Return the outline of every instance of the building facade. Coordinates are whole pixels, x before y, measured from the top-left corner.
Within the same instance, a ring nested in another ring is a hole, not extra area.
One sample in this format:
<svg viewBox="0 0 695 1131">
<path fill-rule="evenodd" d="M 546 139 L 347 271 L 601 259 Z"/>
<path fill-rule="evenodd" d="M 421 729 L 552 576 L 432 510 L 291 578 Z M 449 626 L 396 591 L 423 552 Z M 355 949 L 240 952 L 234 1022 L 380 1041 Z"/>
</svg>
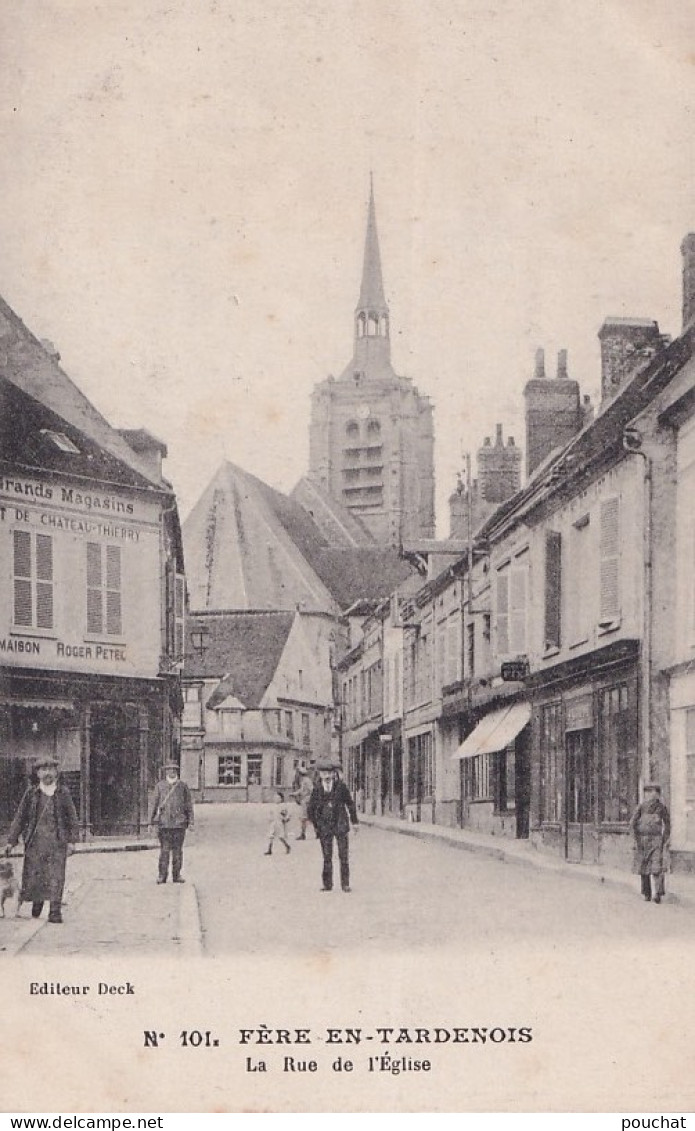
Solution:
<svg viewBox="0 0 695 1131">
<path fill-rule="evenodd" d="M 147 796 L 165 759 L 178 756 L 181 701 L 179 670 L 183 659 L 185 587 L 181 541 L 175 498 L 160 472 L 165 446 L 142 430 L 123 435 L 106 424 L 60 369 L 57 359 L 34 338 L 4 303 L 0 311 L 2 366 L 0 373 L 0 573 L 6 598 L 0 606 L 0 820 L 7 825 L 26 784 L 31 761 L 38 755 L 54 755 L 75 802 L 83 835 L 134 833 L 147 824 Z"/>
<path fill-rule="evenodd" d="M 192 614 L 188 617 L 182 738 L 182 775 L 199 800 L 235 802 L 273 801 L 278 788 L 290 789 L 299 762 L 312 763 L 330 755 L 333 724 L 333 702 L 330 672 L 329 640 L 316 634 L 308 616 L 298 613 L 261 611 Z"/>
<path fill-rule="evenodd" d="M 397 547 L 409 539 L 434 537 L 434 509 L 433 410 L 429 399 L 421 395 L 410 379 L 395 374 L 390 357 L 390 315 L 384 292 L 373 192 L 370 197 L 361 288 L 354 318 L 353 357 L 338 380 L 330 377 L 316 386 L 312 396 L 310 435 L 310 479 L 362 521 L 379 545 Z"/>
</svg>

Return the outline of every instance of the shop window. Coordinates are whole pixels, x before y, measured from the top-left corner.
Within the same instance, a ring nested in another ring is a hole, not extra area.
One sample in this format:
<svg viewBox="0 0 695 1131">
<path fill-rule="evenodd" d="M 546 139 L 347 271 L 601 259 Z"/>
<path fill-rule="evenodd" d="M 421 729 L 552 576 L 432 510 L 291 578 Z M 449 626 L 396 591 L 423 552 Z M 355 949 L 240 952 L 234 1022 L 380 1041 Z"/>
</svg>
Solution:
<svg viewBox="0 0 695 1131">
<path fill-rule="evenodd" d="M 562 727 L 562 703 L 560 701 L 540 707 L 540 757 L 541 785 L 541 819 L 546 822 L 559 822 L 563 815 L 564 771 L 564 733 Z"/>
<path fill-rule="evenodd" d="M 87 632 L 92 635 L 122 635 L 121 582 L 121 547 L 88 542 L 86 547 L 87 557 Z"/>
<path fill-rule="evenodd" d="M 225 755 L 218 757 L 218 784 L 225 786 L 235 786 L 241 784 L 241 755 Z"/>
<path fill-rule="evenodd" d="M 604 822 L 627 822 L 637 802 L 638 788 L 637 743 L 637 697 L 635 684 L 622 684 L 601 690 L 599 697 L 599 748 L 602 762 L 601 771 L 602 792 L 601 801 L 601 817 Z"/>
<path fill-rule="evenodd" d="M 434 775 L 432 734 L 428 732 L 409 739 L 408 778 L 408 801 L 417 802 L 432 798 L 434 787 Z"/>
<path fill-rule="evenodd" d="M 250 787 L 251 785 L 260 786 L 262 781 L 262 754 L 249 754 L 247 760 L 247 783 Z"/>
<path fill-rule="evenodd" d="M 41 629 L 52 629 L 54 625 L 53 578 L 53 541 L 51 536 L 15 530 L 13 563 L 14 581 L 14 624 L 18 627 L 31 627 Z"/>
</svg>

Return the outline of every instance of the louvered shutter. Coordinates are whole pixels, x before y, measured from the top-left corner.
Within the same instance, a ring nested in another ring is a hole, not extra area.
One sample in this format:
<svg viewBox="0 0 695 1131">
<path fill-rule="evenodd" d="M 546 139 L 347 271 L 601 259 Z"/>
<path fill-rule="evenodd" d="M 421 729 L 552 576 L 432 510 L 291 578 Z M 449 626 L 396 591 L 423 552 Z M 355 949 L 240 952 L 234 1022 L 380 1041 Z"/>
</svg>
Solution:
<svg viewBox="0 0 695 1131">
<path fill-rule="evenodd" d="M 53 539 L 48 535 L 36 534 L 36 624 L 38 628 L 53 629 Z"/>
<path fill-rule="evenodd" d="M 610 621 L 620 614 L 620 569 L 619 546 L 619 500 L 617 496 L 602 501 L 600 511 L 600 621 Z"/>
<path fill-rule="evenodd" d="M 510 580 L 510 625 L 509 642 L 511 654 L 523 654 L 526 650 L 526 605 L 527 571 L 525 566 L 512 569 Z"/>
<path fill-rule="evenodd" d="M 497 647 L 499 655 L 509 655 L 509 570 L 497 573 L 496 592 L 497 636 Z"/>
<path fill-rule="evenodd" d="M 121 584 L 121 547 L 109 545 L 106 549 L 106 632 L 110 635 L 121 635 L 122 631 Z"/>
<path fill-rule="evenodd" d="M 28 627 L 33 625 L 32 606 L 32 557 L 31 534 L 24 531 L 14 531 L 14 622 L 16 626 Z"/>
<path fill-rule="evenodd" d="M 103 631 L 103 605 L 102 582 L 102 546 L 97 543 L 87 543 L 87 630 L 89 634 L 100 635 Z"/>
<path fill-rule="evenodd" d="M 560 647 L 561 639 L 561 561 L 562 541 L 560 532 L 546 531 L 545 545 L 545 648 Z"/>
</svg>

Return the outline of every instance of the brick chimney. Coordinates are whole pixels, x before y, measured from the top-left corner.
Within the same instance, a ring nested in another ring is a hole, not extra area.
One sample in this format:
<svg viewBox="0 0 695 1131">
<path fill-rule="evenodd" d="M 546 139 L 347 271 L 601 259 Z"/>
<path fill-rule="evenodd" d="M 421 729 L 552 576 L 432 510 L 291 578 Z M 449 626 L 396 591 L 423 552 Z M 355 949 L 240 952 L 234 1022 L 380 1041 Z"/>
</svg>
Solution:
<svg viewBox="0 0 695 1131">
<path fill-rule="evenodd" d="M 536 353 L 534 377 L 527 382 L 524 390 L 526 434 L 526 473 L 529 477 L 538 465 L 555 449 L 568 443 L 582 426 L 584 415 L 582 409 L 578 382 L 568 377 L 567 350 L 559 350 L 556 378 L 545 377 L 544 352 L 541 348 Z"/>
<path fill-rule="evenodd" d="M 487 437 L 484 446 L 477 451 L 477 463 L 481 498 L 487 502 L 498 504 L 503 502 L 519 489 L 521 478 L 521 452 L 516 448 L 513 437 L 509 437 L 507 445 L 504 444 L 502 423 L 497 423 L 496 428 L 496 437 L 494 447 Z"/>
<path fill-rule="evenodd" d="M 658 323 L 654 319 L 613 317 L 605 320 L 598 334 L 601 346 L 601 387 L 602 403 L 615 395 L 631 376 L 663 348 L 667 341 L 660 333 Z"/>
<path fill-rule="evenodd" d="M 167 455 L 167 445 L 159 440 L 145 429 L 122 429 L 118 430 L 120 434 L 134 452 L 141 457 L 149 469 L 157 478 L 162 476 L 162 461 Z"/>
<path fill-rule="evenodd" d="M 683 332 L 695 321 L 695 233 L 688 233 L 681 244 L 681 251 L 683 259 L 682 286 L 682 328 Z"/>
</svg>

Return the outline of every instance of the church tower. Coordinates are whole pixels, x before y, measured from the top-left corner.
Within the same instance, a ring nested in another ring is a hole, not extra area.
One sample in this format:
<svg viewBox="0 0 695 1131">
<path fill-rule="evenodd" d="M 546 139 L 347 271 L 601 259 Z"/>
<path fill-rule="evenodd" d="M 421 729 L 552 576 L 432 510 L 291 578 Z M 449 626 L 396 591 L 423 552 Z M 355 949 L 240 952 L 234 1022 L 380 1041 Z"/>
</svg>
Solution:
<svg viewBox="0 0 695 1131">
<path fill-rule="evenodd" d="M 309 478 L 362 521 L 379 545 L 397 547 L 419 539 L 434 537 L 433 409 L 428 397 L 421 396 L 411 379 L 396 375 L 390 358 L 390 317 L 384 291 L 373 188 L 371 184 L 361 285 L 354 317 L 353 358 L 338 379 L 329 377 L 317 385 L 312 394 Z"/>
</svg>

